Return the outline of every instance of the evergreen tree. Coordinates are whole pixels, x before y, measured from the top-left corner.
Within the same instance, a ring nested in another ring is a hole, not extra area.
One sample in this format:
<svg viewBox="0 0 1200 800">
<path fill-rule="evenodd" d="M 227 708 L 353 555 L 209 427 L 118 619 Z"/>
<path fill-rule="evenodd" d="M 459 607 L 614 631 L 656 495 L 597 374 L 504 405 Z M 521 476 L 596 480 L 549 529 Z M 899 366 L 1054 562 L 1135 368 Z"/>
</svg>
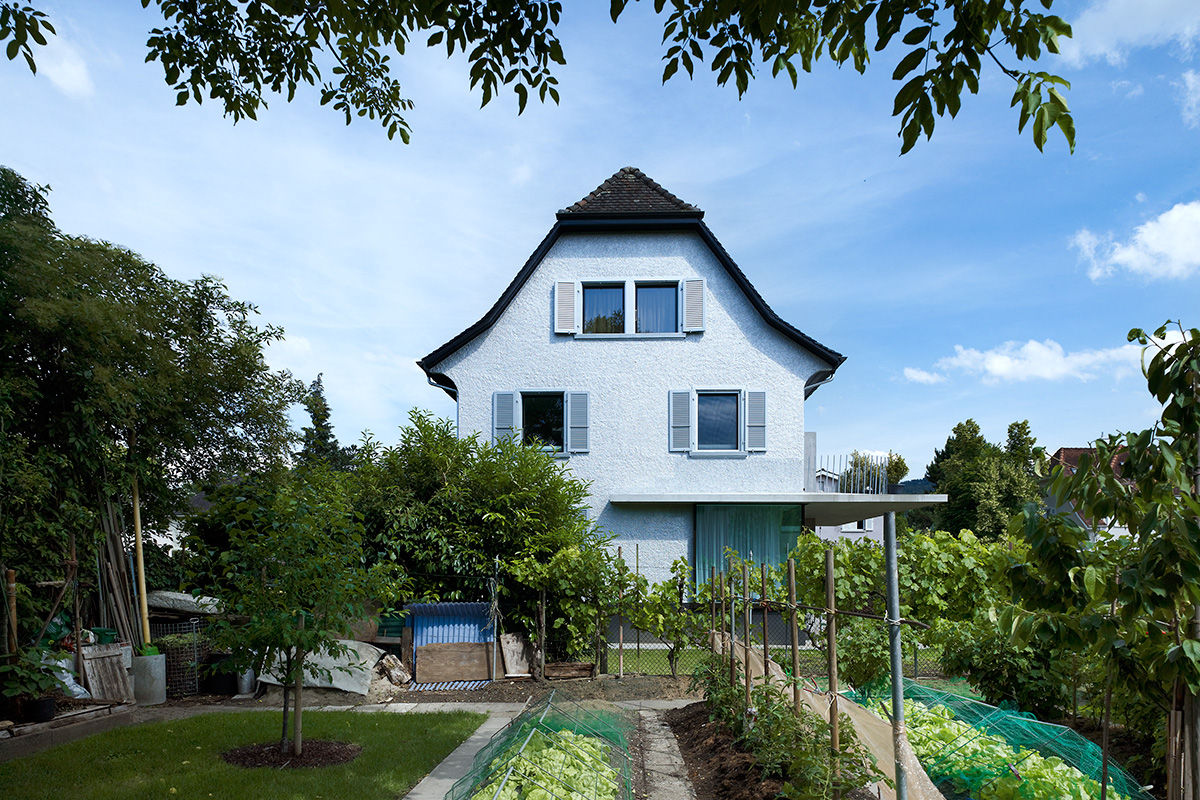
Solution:
<svg viewBox="0 0 1200 800">
<path fill-rule="evenodd" d="M 335 437 L 330 420 L 331 411 L 323 390 L 323 374 L 318 374 L 317 378 L 311 383 L 303 402 L 313 424 L 302 429 L 302 448 L 296 455 L 297 465 L 303 467 L 324 464 L 334 469 L 344 471 L 350 469 L 356 447 L 342 447 Z"/>
</svg>

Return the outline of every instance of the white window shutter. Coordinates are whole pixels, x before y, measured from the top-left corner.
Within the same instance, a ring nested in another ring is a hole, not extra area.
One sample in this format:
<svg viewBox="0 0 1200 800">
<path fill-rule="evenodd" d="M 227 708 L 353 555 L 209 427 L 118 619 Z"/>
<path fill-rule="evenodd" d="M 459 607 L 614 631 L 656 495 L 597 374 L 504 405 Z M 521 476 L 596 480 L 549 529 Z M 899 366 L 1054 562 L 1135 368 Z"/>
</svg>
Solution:
<svg viewBox="0 0 1200 800">
<path fill-rule="evenodd" d="M 588 392 L 567 392 L 567 451 L 573 453 L 589 452 L 589 441 L 590 413 Z"/>
<path fill-rule="evenodd" d="M 518 402 L 518 395 L 514 392 L 494 392 L 493 397 L 493 441 L 498 441 L 519 433 Z"/>
<path fill-rule="evenodd" d="M 690 279 L 683 281 L 683 320 L 682 331 L 691 332 L 703 331 L 705 327 L 705 279 Z"/>
<path fill-rule="evenodd" d="M 692 392 L 688 391 L 670 391 L 669 396 L 669 452 L 690 451 L 692 438 L 691 407 Z"/>
<path fill-rule="evenodd" d="M 746 450 L 751 451 L 766 451 L 766 391 L 747 391 L 746 396 Z"/>
<path fill-rule="evenodd" d="M 555 283 L 554 298 L 554 332 L 561 334 L 572 334 L 578 332 L 581 313 L 576 281 L 559 281 Z"/>
</svg>

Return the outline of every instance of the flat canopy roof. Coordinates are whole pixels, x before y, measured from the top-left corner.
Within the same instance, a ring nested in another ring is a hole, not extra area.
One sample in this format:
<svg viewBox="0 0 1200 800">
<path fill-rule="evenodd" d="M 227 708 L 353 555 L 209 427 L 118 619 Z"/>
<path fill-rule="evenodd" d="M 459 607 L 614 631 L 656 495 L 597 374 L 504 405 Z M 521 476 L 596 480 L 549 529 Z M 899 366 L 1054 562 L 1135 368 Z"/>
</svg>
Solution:
<svg viewBox="0 0 1200 800">
<path fill-rule="evenodd" d="M 621 493 L 610 496 L 610 503 L 622 505 L 758 504 L 789 505 L 803 505 L 805 522 L 825 526 L 839 525 L 872 518 L 888 512 L 898 512 L 946 502 L 947 494 L 863 494 L 820 492 L 793 493 Z"/>
</svg>

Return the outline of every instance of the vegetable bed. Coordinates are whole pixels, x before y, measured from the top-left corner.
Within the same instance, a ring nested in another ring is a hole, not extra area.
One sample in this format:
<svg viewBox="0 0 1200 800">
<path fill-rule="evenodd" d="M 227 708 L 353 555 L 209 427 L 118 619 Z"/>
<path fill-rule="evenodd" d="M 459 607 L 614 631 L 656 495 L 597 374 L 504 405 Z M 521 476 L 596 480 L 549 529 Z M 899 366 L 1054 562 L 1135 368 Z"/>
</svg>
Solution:
<svg viewBox="0 0 1200 800">
<path fill-rule="evenodd" d="M 564 730 L 550 733 L 535 728 L 527 738 L 493 760 L 490 766 L 493 779 L 472 796 L 472 800 L 609 800 L 617 799 L 618 774 L 609 761 L 611 746 L 595 738 Z"/>
</svg>

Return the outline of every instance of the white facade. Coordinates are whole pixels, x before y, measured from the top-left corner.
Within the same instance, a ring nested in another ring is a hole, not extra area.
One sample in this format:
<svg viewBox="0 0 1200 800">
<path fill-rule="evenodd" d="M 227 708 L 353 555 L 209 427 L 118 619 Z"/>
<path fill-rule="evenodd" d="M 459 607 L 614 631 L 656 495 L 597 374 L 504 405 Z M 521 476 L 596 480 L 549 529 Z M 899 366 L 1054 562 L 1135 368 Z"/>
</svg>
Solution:
<svg viewBox="0 0 1200 800">
<path fill-rule="evenodd" d="M 694 511 L 690 505 L 626 506 L 609 503 L 613 494 L 685 491 L 696 493 L 774 493 L 802 491 L 804 480 L 804 401 L 806 380 L 831 365 L 770 325 L 700 235 L 691 231 L 562 232 L 492 325 L 435 365 L 437 372 L 449 378 L 457 389 L 459 434 L 493 435 L 495 393 L 541 390 L 588 393 L 587 451 L 566 454 L 570 471 L 591 484 L 593 511 L 600 525 L 615 534 L 630 563 L 637 548 L 642 571 L 652 582 L 667 578 L 670 563 L 679 556 L 691 557 Z M 704 331 L 668 334 L 587 335 L 555 333 L 554 302 L 557 282 L 648 280 L 704 279 Z M 766 392 L 766 449 L 755 453 L 742 448 L 735 453 L 673 452 L 668 447 L 670 392 L 718 389 Z"/>
</svg>

